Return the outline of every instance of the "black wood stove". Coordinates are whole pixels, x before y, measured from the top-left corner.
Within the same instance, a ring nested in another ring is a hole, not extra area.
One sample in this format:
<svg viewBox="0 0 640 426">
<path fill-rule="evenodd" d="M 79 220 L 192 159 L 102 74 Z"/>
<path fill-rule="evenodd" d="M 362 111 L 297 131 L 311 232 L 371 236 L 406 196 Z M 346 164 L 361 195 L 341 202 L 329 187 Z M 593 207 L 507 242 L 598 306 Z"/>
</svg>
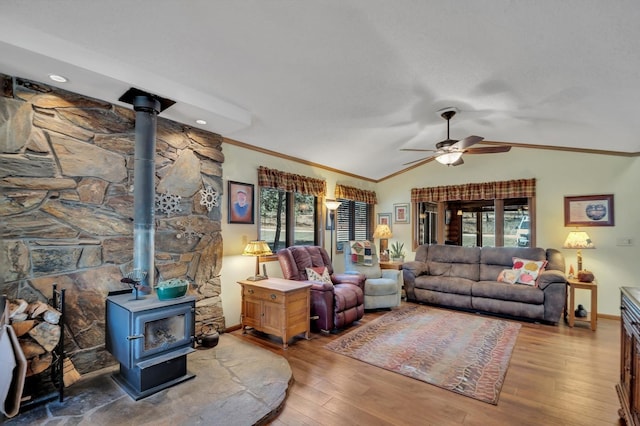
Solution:
<svg viewBox="0 0 640 426">
<path fill-rule="evenodd" d="M 162 301 L 154 295 L 149 295 L 143 298 L 136 298 L 131 292 L 123 294 L 109 295 L 106 301 L 106 348 L 120 363 L 119 373 L 113 375 L 114 380 L 135 400 L 151 395 L 161 390 L 195 377 L 187 371 L 187 354 L 194 352 L 195 338 L 194 334 L 195 324 L 195 297 L 188 296 Z"/>
</svg>

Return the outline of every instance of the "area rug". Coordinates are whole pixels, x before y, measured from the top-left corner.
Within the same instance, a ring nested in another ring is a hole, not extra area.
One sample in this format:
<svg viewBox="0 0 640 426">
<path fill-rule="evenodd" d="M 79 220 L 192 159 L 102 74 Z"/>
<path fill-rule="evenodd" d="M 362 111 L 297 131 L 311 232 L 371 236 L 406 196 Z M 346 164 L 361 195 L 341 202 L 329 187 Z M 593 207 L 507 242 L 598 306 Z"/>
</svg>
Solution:
<svg viewBox="0 0 640 426">
<path fill-rule="evenodd" d="M 346 356 L 488 403 L 496 405 L 521 324 L 447 310 L 436 309 L 421 305 L 410 305 L 388 313 L 362 326 L 327 344 L 325 348 Z"/>
</svg>

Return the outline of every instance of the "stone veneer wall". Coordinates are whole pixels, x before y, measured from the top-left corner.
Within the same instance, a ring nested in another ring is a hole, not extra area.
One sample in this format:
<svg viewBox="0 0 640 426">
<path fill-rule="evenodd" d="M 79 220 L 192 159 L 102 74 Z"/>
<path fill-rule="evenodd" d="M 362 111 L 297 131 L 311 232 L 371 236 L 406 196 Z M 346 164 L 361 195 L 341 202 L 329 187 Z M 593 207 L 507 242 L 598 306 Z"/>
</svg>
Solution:
<svg viewBox="0 0 640 426">
<path fill-rule="evenodd" d="M 105 298 L 110 291 L 129 287 L 119 281 L 133 266 L 133 202 L 135 126 L 135 111 L 31 81 L 0 74 L 0 293 L 30 301 L 51 298 L 53 282 L 66 289 L 66 352 L 82 374 L 116 362 L 105 349 Z M 221 211 L 214 194 L 222 194 L 222 137 L 164 119 L 160 115 L 157 120 L 156 195 L 161 195 L 161 202 L 156 204 L 155 259 L 158 279 L 185 278 L 193 284 L 188 292 L 196 296 L 196 335 L 205 323 L 224 329 L 219 272 L 222 260 Z M 201 205 L 201 190 L 208 190 L 207 205 Z"/>
</svg>

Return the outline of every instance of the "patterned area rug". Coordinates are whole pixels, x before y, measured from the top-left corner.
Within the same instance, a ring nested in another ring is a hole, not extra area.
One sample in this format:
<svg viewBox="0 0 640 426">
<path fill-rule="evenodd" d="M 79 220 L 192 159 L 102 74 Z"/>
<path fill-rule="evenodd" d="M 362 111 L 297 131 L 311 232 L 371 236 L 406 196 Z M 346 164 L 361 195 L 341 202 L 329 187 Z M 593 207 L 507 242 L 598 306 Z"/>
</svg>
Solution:
<svg viewBox="0 0 640 426">
<path fill-rule="evenodd" d="M 485 402 L 496 405 L 521 324 L 517 323 L 433 308 L 421 305 L 409 305 L 398 310 L 390 312 L 350 332 L 326 345 L 327 349 L 388 370 L 429 383 L 448 390 Z"/>
</svg>

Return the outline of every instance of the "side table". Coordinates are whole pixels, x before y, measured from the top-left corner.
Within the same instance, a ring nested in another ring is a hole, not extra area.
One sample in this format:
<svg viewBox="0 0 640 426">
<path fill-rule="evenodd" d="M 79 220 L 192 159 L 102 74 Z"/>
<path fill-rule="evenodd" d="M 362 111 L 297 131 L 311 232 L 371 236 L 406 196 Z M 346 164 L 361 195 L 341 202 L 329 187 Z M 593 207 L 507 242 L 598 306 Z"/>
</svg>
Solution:
<svg viewBox="0 0 640 426">
<path fill-rule="evenodd" d="M 403 262 L 391 261 L 380 261 L 379 264 L 381 269 L 390 269 L 401 270 Z"/>
<path fill-rule="evenodd" d="M 254 281 L 245 280 L 237 282 L 242 286 L 242 302 L 241 323 L 244 335 L 248 327 L 282 338 L 283 349 L 287 349 L 289 339 L 296 335 L 304 333 L 304 338 L 309 339 L 310 325 L 310 283 L 287 280 L 279 278 L 269 278 L 264 280 Z"/>
<path fill-rule="evenodd" d="M 574 327 L 576 321 L 590 322 L 591 329 L 596 332 L 597 322 L 597 282 L 582 282 L 576 279 L 570 278 L 567 279 L 568 285 L 568 321 L 569 327 Z M 581 289 L 590 290 L 591 294 L 591 312 L 588 312 L 587 317 L 583 318 L 577 318 L 575 315 L 575 289 Z"/>
</svg>

